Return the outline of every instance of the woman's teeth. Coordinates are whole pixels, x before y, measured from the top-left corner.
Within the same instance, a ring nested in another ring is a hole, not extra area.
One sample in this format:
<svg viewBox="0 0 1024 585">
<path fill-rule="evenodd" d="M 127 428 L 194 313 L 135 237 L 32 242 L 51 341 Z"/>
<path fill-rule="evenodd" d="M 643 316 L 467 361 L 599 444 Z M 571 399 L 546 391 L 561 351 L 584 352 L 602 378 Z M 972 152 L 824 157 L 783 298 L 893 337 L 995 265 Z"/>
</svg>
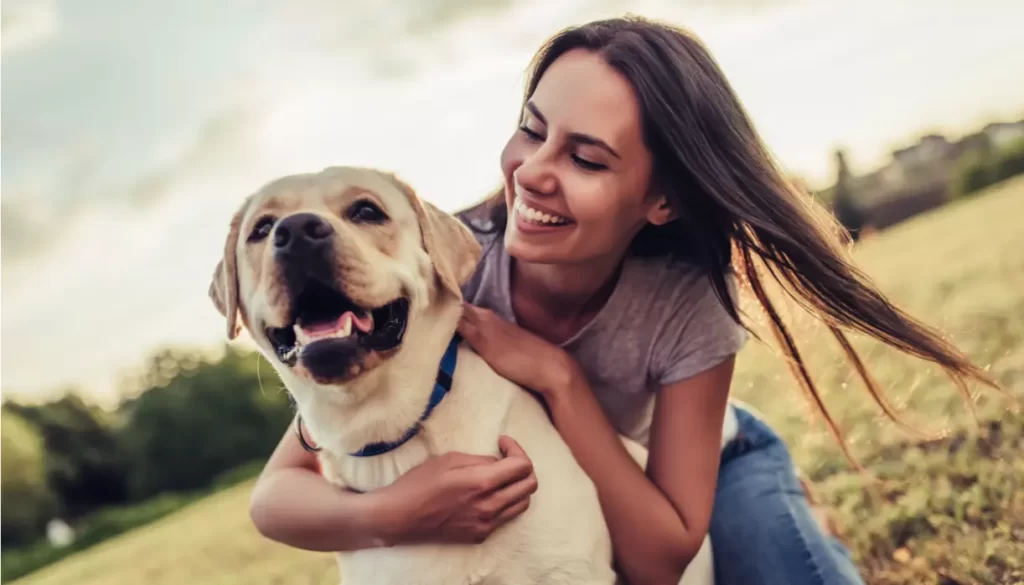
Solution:
<svg viewBox="0 0 1024 585">
<path fill-rule="evenodd" d="M 561 225 L 568 224 L 570 220 L 560 216 L 550 214 L 528 207 L 521 199 L 517 198 L 514 205 L 514 210 L 522 217 L 532 223 L 554 225 Z"/>
</svg>

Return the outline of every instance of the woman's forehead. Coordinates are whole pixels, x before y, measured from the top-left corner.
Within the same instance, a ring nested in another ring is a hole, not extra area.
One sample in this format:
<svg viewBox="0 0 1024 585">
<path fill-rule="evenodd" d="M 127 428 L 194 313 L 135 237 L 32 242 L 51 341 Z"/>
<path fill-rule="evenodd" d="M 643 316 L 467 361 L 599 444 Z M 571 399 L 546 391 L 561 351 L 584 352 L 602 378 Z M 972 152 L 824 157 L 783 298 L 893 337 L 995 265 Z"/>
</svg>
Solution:
<svg viewBox="0 0 1024 585">
<path fill-rule="evenodd" d="M 639 139 L 641 123 L 639 105 L 632 87 L 625 77 L 613 68 L 597 53 L 581 50 L 573 50 L 559 57 L 543 74 L 530 100 L 542 114 L 549 125 L 563 127 L 568 131 L 590 134 L 609 142 L 614 141 L 624 146 L 626 141 Z"/>
</svg>

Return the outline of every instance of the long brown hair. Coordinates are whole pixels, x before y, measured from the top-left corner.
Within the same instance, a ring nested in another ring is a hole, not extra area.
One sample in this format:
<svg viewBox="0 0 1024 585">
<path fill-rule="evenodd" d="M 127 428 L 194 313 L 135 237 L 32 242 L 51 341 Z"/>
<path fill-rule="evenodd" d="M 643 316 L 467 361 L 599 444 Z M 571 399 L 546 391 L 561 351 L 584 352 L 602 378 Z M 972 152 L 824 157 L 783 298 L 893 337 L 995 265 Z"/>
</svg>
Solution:
<svg viewBox="0 0 1024 585">
<path fill-rule="evenodd" d="M 577 48 L 597 52 L 633 86 L 642 113 L 644 141 L 654 156 L 653 186 L 657 193 L 667 196 L 678 218 L 662 226 L 646 225 L 634 239 L 630 253 L 641 255 L 666 255 L 700 265 L 709 276 L 718 297 L 736 322 L 744 325 L 726 283 L 731 269 L 745 281 L 767 316 L 771 328 L 797 380 L 851 461 L 843 436 L 822 401 L 793 338 L 768 295 L 761 272 L 766 272 L 800 305 L 825 322 L 876 403 L 893 421 L 908 429 L 879 388 L 845 334 L 844 329 L 861 332 L 909 354 L 940 365 L 974 410 L 966 382 L 973 379 L 997 387 L 992 379 L 938 333 L 891 304 L 849 259 L 842 228 L 828 211 L 784 176 L 764 145 L 731 86 L 704 44 L 683 29 L 634 16 L 593 22 L 561 31 L 545 44 L 533 59 L 523 103 L 532 95 L 545 71 L 560 55 Z M 471 217 L 486 214 L 493 230 L 504 231 L 508 214 L 501 192 L 466 212 Z"/>
</svg>

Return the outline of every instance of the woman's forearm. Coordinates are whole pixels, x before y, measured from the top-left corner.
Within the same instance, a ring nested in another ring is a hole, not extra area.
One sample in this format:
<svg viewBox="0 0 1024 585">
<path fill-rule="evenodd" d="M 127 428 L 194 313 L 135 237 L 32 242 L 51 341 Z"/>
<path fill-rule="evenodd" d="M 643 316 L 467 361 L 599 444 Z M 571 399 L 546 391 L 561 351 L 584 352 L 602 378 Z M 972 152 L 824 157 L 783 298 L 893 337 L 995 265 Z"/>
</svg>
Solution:
<svg viewBox="0 0 1024 585">
<path fill-rule="evenodd" d="M 259 479 L 253 491 L 250 502 L 250 516 L 260 533 L 272 540 L 300 549 L 323 552 L 347 551 L 388 546 L 395 536 L 388 518 L 386 503 L 381 501 L 385 496 L 380 492 L 358 494 L 335 487 L 314 471 L 302 468 L 285 468 L 276 470 Z"/>
<path fill-rule="evenodd" d="M 688 530 L 676 509 L 629 454 L 582 376 L 576 376 L 562 391 L 550 393 L 549 406 L 553 422 L 581 466 L 596 485 L 603 512 L 611 534 L 616 559 L 620 570 L 631 585 L 659 584 L 676 584 L 701 545 L 705 534 Z"/>
</svg>

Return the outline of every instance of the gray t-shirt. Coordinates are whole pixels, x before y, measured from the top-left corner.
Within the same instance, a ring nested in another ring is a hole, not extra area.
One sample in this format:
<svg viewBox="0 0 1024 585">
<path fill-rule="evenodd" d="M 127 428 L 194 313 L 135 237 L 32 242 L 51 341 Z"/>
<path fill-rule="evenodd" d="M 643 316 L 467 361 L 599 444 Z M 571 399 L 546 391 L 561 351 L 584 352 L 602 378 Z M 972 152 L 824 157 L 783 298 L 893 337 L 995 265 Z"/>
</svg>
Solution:
<svg viewBox="0 0 1024 585">
<path fill-rule="evenodd" d="M 560 346 L 581 363 L 598 400 L 619 432 L 647 447 L 656 391 L 661 387 L 689 378 L 722 362 L 739 351 L 747 340 L 747 332 L 731 318 L 716 296 L 710 281 L 697 266 L 662 258 L 630 257 L 626 259 L 616 286 L 605 305 L 591 321 Z M 515 323 L 510 296 L 510 261 L 501 235 L 477 234 L 484 251 L 475 275 L 462 288 L 468 302 L 491 310 Z M 735 299 L 735 283 L 730 282 Z"/>
</svg>

